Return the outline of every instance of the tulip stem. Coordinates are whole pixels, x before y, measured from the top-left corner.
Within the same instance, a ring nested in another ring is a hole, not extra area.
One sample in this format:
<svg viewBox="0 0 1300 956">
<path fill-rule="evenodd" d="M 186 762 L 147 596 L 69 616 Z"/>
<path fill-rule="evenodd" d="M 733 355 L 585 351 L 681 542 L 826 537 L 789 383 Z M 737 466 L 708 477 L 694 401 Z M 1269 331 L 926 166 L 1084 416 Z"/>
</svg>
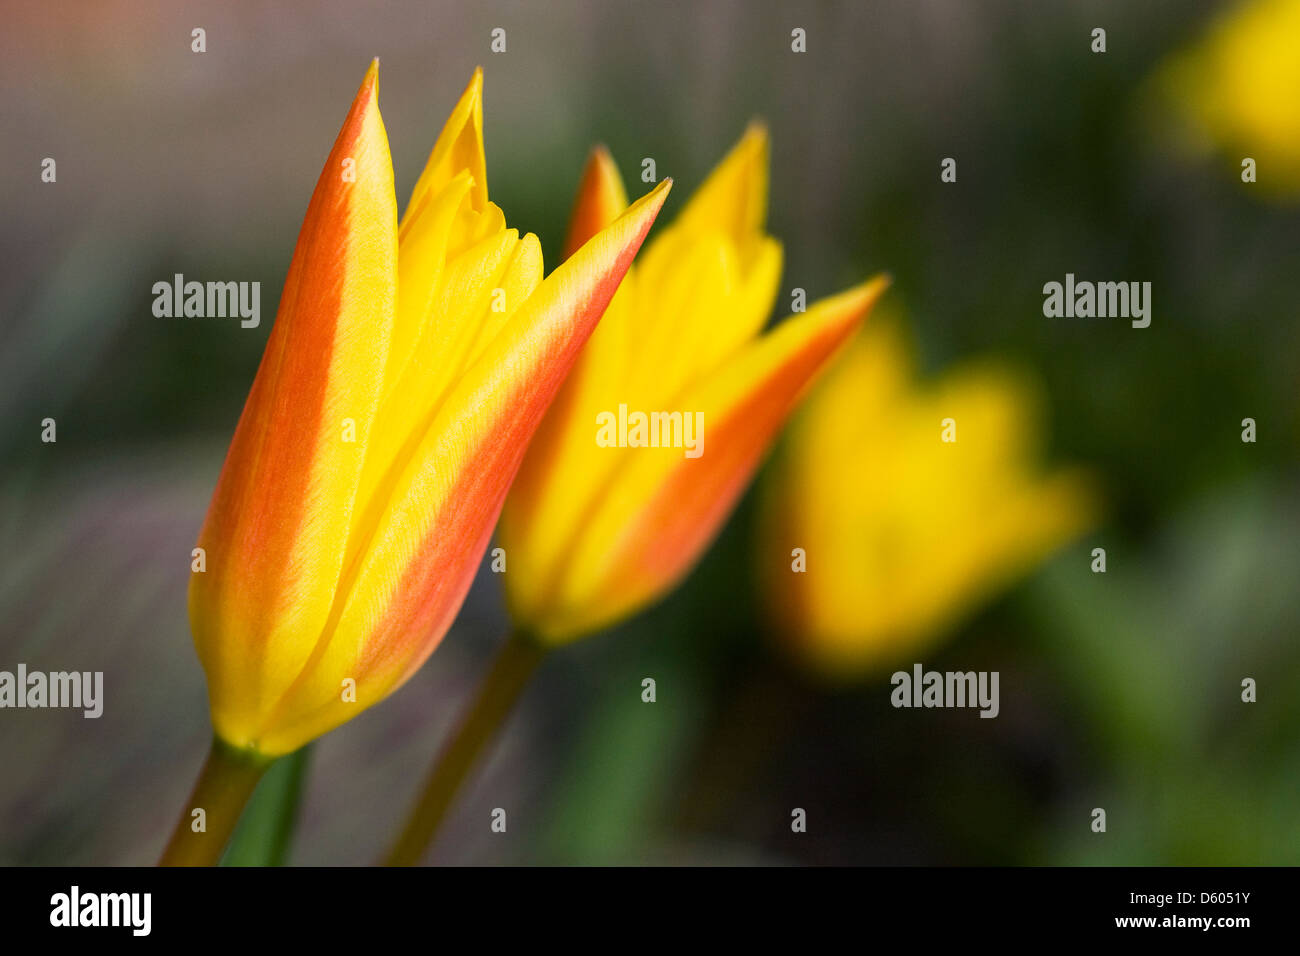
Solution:
<svg viewBox="0 0 1300 956">
<path fill-rule="evenodd" d="M 159 861 L 159 866 L 212 866 L 217 864 L 243 811 L 257 784 L 273 761 L 233 747 L 214 737 L 212 747 L 169 841 Z M 203 829 L 197 833 L 194 828 L 198 819 L 193 812 L 202 809 Z"/>
<path fill-rule="evenodd" d="M 383 861 L 385 866 L 412 866 L 418 864 L 428 846 L 432 843 L 460 787 L 469 775 L 479 757 L 498 732 L 545 654 L 545 647 L 516 631 L 510 637 L 497 655 L 470 708 L 437 757 L 403 829 Z"/>
</svg>

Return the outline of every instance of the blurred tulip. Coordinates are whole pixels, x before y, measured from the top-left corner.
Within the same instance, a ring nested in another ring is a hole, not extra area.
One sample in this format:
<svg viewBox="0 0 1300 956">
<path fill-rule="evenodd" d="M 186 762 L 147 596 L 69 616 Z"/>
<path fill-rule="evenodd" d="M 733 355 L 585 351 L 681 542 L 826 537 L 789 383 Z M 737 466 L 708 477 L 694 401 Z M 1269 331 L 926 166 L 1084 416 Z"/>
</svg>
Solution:
<svg viewBox="0 0 1300 956">
<path fill-rule="evenodd" d="M 1296 105 L 1300 90 L 1300 0 L 1248 0 L 1225 11 L 1198 42 L 1171 57 L 1158 76 L 1160 88 L 1202 142 L 1230 151 L 1238 158 L 1254 158 L 1258 183 L 1264 191 L 1300 193 L 1300 111 Z"/>
<path fill-rule="evenodd" d="M 693 197 L 672 226 L 657 233 L 623 283 L 538 432 L 505 505 L 500 540 L 510 561 L 505 586 L 514 622 L 545 645 L 562 644 L 627 617 L 664 595 L 690 570 L 724 521 L 805 387 L 864 317 L 887 284 L 882 277 L 815 304 L 766 335 L 760 334 L 777 295 L 782 261 L 781 245 L 764 231 L 768 178 L 767 131 L 754 124 Z M 584 171 L 565 254 L 621 214 L 626 205 L 624 188 L 609 153 L 598 148 Z M 686 426 L 699 422 L 702 442 L 688 455 L 680 443 L 654 447 L 601 447 L 597 424 L 623 410 L 679 415 Z"/>
<path fill-rule="evenodd" d="M 778 629 L 804 663 L 825 675 L 849 678 L 907 657 L 942 635 L 972 609 L 1023 574 L 1093 521 L 1097 506 L 1088 479 L 1073 469 L 1040 477 L 1033 462 L 1041 441 L 1040 398 L 1023 377 L 989 361 L 950 371 L 931 386 L 916 383 L 911 357 L 895 321 L 876 321 L 849 346 L 791 427 L 789 441 L 763 497 L 761 564 L 764 597 Z M 952 441 L 943 441 L 945 420 L 952 419 Z"/>
</svg>

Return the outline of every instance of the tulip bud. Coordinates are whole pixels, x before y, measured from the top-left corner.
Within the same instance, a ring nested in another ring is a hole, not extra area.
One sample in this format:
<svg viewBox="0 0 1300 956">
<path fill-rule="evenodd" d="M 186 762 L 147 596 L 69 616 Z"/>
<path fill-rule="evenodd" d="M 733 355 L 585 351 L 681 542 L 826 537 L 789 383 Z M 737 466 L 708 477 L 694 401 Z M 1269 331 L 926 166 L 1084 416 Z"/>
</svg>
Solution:
<svg viewBox="0 0 1300 956">
<path fill-rule="evenodd" d="M 669 188 L 667 181 L 606 226 L 545 280 L 537 237 L 506 228 L 503 212 L 488 200 L 482 139 L 481 73 L 477 71 L 439 138 L 398 228 L 389 146 L 377 102 L 377 66 L 371 66 L 321 175 L 298 239 L 276 320 L 197 542 L 207 555 L 206 570 L 191 577 L 190 614 L 195 643 L 208 678 L 212 717 L 218 737 L 237 748 L 270 757 L 290 752 L 385 698 L 414 673 L 437 645 L 461 605 L 529 440 L 635 255 Z"/>
<path fill-rule="evenodd" d="M 754 124 L 696 193 L 671 227 L 658 232 L 625 280 L 538 433 L 507 501 L 500 538 L 512 564 L 504 582 L 515 624 L 547 645 L 561 644 L 621 620 L 666 594 L 695 564 L 731 511 L 805 387 L 863 319 L 887 284 L 880 278 L 813 305 L 764 336 L 760 334 L 777 294 L 782 256 L 780 245 L 765 232 L 769 144 L 765 128 Z M 570 248 L 618 215 L 624 204 L 622 184 L 607 150 L 596 150 L 584 171 L 570 233 Z"/>
</svg>

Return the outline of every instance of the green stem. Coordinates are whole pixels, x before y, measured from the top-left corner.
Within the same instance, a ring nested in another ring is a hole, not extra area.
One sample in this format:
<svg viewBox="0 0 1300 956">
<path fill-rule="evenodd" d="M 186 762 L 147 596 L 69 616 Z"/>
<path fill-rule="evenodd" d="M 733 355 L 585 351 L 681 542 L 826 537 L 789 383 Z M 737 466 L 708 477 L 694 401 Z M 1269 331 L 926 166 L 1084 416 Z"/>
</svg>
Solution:
<svg viewBox="0 0 1300 956">
<path fill-rule="evenodd" d="M 437 757 L 404 827 L 382 863 L 387 866 L 412 866 L 418 863 L 433 840 L 461 785 L 468 776 L 477 759 L 496 735 L 545 654 L 546 648 L 515 631 L 497 655 L 470 708 Z"/>
<path fill-rule="evenodd" d="M 226 867 L 277 867 L 287 865 L 296 828 L 313 745 L 307 744 L 298 750 L 275 761 L 263 776 L 242 815 L 218 865 Z"/>
<path fill-rule="evenodd" d="M 212 747 L 169 841 L 159 861 L 159 866 L 212 866 L 217 863 L 246 804 L 260 779 L 273 761 L 232 747 L 214 736 Z M 193 828 L 195 808 L 204 810 L 204 829 L 198 833 Z"/>
</svg>

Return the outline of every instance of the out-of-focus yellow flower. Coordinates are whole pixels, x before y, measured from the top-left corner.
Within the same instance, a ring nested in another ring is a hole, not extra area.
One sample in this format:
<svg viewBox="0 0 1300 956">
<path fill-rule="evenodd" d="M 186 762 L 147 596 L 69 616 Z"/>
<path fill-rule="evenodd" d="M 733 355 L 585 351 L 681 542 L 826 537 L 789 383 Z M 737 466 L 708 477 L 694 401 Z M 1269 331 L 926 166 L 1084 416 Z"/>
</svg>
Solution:
<svg viewBox="0 0 1300 956">
<path fill-rule="evenodd" d="M 270 758 L 293 750 L 383 699 L 413 674 L 438 644 L 464 598 L 528 442 L 630 263 L 664 199 L 666 183 L 631 207 L 545 279 L 537 237 L 506 228 L 503 212 L 488 200 L 482 134 L 481 73 L 477 73 L 447 122 L 398 226 L 389 146 L 377 102 L 377 68 L 371 66 L 321 175 L 300 233 L 275 322 L 199 538 L 207 566 L 192 575 L 189 598 L 194 639 L 207 679 L 216 736 L 239 750 Z"/>
<path fill-rule="evenodd" d="M 508 563 L 505 585 L 514 622 L 547 645 L 561 644 L 618 621 L 665 594 L 694 564 L 730 511 L 806 385 L 861 321 L 887 284 L 879 278 L 812 305 L 765 335 L 760 334 L 776 298 L 782 263 L 781 246 L 765 232 L 769 145 L 765 129 L 755 124 L 707 179 L 670 227 L 658 232 L 627 276 L 531 445 L 503 513 L 501 539 Z M 621 213 L 626 203 L 622 182 L 607 151 L 594 152 L 583 175 L 567 252 Z M 675 435 L 690 427 L 696 448 L 660 437 L 660 447 L 617 447 L 635 445 L 637 416 L 677 416 L 662 427 Z"/>
<path fill-rule="evenodd" d="M 1238 158 L 1255 158 L 1259 188 L 1276 192 L 1300 192 L 1300 0 L 1247 0 L 1220 14 L 1205 36 L 1189 48 L 1173 56 L 1157 77 L 1160 88 L 1202 141 L 1230 151 Z"/>
<path fill-rule="evenodd" d="M 973 362 L 924 387 L 915 382 L 912 359 L 897 322 L 876 319 L 852 342 L 811 396 L 795 422 L 763 498 L 760 571 L 766 603 L 780 633 L 804 663 L 827 676 L 850 678 L 900 660 L 939 636 L 963 614 L 1026 571 L 1092 522 L 1096 506 L 1089 481 L 1076 470 L 1041 477 L 1033 461 L 1040 443 L 1039 396 L 1019 374 L 992 362 Z"/>
</svg>

